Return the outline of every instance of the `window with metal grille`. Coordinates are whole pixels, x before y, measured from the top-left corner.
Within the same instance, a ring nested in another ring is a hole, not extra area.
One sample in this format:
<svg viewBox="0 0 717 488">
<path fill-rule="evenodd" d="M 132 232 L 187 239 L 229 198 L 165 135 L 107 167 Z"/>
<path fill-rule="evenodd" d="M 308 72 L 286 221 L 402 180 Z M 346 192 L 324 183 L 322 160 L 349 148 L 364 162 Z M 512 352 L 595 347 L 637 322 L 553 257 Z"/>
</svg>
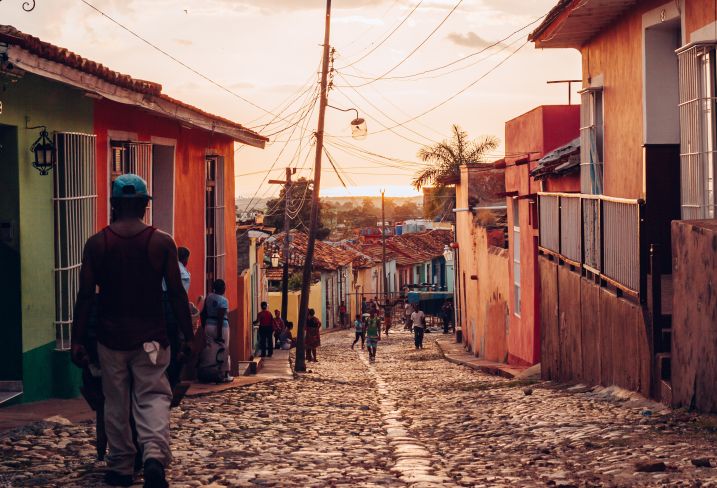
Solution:
<svg viewBox="0 0 717 488">
<path fill-rule="evenodd" d="M 681 206 L 683 219 L 716 218 L 715 182 L 717 141 L 717 111 L 715 105 L 717 98 L 717 84 L 715 80 L 715 72 L 716 68 L 714 43 L 695 43 L 678 50 L 679 71 L 680 113 Z"/>
<path fill-rule="evenodd" d="M 603 144 L 604 133 L 603 110 L 603 88 L 589 88 L 581 92 L 581 121 L 580 128 L 581 150 L 581 173 L 581 193 L 588 194 L 603 194 Z"/>
<path fill-rule="evenodd" d="M 514 314 L 519 317 L 521 313 L 521 278 L 520 261 L 520 246 L 521 242 L 520 237 L 520 217 L 519 200 L 514 197 L 512 202 L 513 206 L 513 256 L 514 288 Z"/>
<path fill-rule="evenodd" d="M 217 279 L 225 279 L 225 261 L 226 257 L 225 240 L 225 193 L 224 158 L 220 156 L 207 156 L 206 161 L 206 198 L 205 202 L 206 216 L 206 289 L 208 293 L 212 289 L 212 282 Z"/>
<path fill-rule="evenodd" d="M 54 271 L 55 283 L 55 314 L 56 348 L 60 350 L 69 350 L 71 340 L 70 331 L 73 318 L 73 308 L 79 285 L 79 276 L 84 242 L 95 232 L 96 216 L 96 178 L 95 173 L 96 157 L 95 135 L 72 133 L 56 133 L 57 163 L 54 174 L 55 267 Z"/>
<path fill-rule="evenodd" d="M 147 142 L 121 141 L 110 141 L 111 156 L 110 167 L 110 195 L 111 193 L 111 186 L 115 179 L 123 174 L 131 173 L 136 174 L 144 179 L 147 184 L 148 191 L 152 194 L 152 144 Z M 152 223 L 152 203 L 150 199 L 145 213 L 144 222 L 150 226 Z"/>
</svg>

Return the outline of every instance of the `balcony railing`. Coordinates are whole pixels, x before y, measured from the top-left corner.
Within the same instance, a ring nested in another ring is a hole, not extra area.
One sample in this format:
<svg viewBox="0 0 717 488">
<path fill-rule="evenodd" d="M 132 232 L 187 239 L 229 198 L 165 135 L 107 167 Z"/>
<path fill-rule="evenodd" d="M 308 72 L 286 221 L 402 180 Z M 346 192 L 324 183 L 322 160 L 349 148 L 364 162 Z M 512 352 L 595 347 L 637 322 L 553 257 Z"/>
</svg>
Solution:
<svg viewBox="0 0 717 488">
<path fill-rule="evenodd" d="M 599 276 L 620 289 L 637 295 L 641 295 L 643 273 L 640 249 L 640 229 L 643 216 L 643 203 L 639 200 L 616 198 L 598 195 L 559 193 L 539 193 L 540 249 L 563 258 L 567 262 Z"/>
</svg>

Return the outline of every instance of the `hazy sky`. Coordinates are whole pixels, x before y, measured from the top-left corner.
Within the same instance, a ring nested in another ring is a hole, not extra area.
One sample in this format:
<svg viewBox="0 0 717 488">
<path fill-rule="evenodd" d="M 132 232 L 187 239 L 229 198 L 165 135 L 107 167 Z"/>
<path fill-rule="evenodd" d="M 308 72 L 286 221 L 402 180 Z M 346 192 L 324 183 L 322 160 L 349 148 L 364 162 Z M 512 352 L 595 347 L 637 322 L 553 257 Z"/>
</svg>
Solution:
<svg viewBox="0 0 717 488">
<path fill-rule="evenodd" d="M 455 6 L 458 0 L 424 0 L 412 15 L 386 42 L 359 61 L 398 25 L 420 0 L 333 0 L 331 43 L 336 49 L 334 88 L 329 95 L 330 104 L 343 108 L 356 107 L 368 123 L 369 136 L 361 142 L 350 138 L 349 122 L 355 115 L 328 109 L 327 118 L 328 149 L 351 191 L 345 192 L 325 156 L 321 194 L 367 194 L 385 186 L 391 194 L 407 194 L 419 146 L 445 138 L 453 122 L 459 124 L 474 137 L 490 134 L 503 138 L 504 122 L 541 104 L 568 103 L 565 85 L 546 85 L 547 80 L 580 78 L 580 57 L 574 50 L 536 50 L 530 43 L 506 61 L 507 56 L 525 42 L 530 27 L 492 49 L 444 69 L 409 78 L 385 79 L 357 87 L 389 71 L 421 44 Z M 281 177 L 287 164 L 303 168 L 302 175 L 310 174 L 314 150 L 307 145 L 316 124 L 316 113 L 297 124 L 316 84 L 323 38 L 324 0 L 86 0 L 110 16 L 221 85 L 275 114 L 284 102 L 297 101 L 261 133 L 270 134 L 296 123 L 292 128 L 271 137 L 273 142 L 263 151 L 245 146 L 236 153 L 237 194 L 267 196 L 279 188 L 261 184 L 266 172 L 275 163 L 270 178 Z M 37 0 L 36 10 L 28 14 L 21 9 L 22 0 L 0 1 L 0 21 L 135 77 L 160 82 L 168 94 L 251 127 L 267 123 L 273 117 L 212 84 L 159 53 L 90 8 L 81 0 Z M 485 48 L 546 13 L 557 0 L 465 0 L 431 38 L 385 78 L 406 76 L 435 68 Z M 429 113 L 400 127 L 394 127 L 427 111 L 477 81 L 471 88 Z M 388 160 L 372 156 L 364 157 L 353 146 L 394 159 Z M 499 67 L 479 81 L 492 67 L 502 62 Z M 496 160 L 503 153 L 502 145 L 495 155 Z"/>
</svg>

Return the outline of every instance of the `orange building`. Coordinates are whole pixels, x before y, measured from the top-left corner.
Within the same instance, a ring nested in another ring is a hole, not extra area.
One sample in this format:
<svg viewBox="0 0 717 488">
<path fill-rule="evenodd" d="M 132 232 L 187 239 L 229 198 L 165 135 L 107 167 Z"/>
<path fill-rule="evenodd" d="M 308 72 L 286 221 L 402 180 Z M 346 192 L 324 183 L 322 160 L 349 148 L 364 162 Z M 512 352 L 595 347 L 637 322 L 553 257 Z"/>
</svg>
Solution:
<svg viewBox="0 0 717 488">
<path fill-rule="evenodd" d="M 541 158 L 547 153 L 568 143 L 578 137 L 580 107 L 571 105 L 540 106 L 507 122 L 505 126 L 505 142 L 506 160 L 505 179 L 507 207 L 507 220 L 511 266 L 509 268 L 510 289 L 509 294 L 509 310 L 510 332 L 508 340 L 508 364 L 532 365 L 540 362 L 539 283 L 537 263 L 537 193 L 547 187 L 552 191 L 576 189 L 574 172 L 558 178 L 533 179 L 530 174 L 538 165 Z"/>
<path fill-rule="evenodd" d="M 682 219 L 714 219 L 717 206 L 714 178 L 717 158 L 716 79 L 717 13 L 712 0 L 623 0 L 561 0 L 530 37 L 538 48 L 577 48 L 583 56 L 581 127 L 581 194 L 547 193 L 540 194 L 540 235 L 541 323 L 544 332 L 543 371 L 546 377 L 622 385 L 677 405 L 696 406 L 704 410 L 717 411 L 716 367 L 717 335 L 714 326 L 717 307 L 711 281 L 716 272 L 715 247 L 704 244 L 714 237 L 714 221 L 678 221 Z"/>
</svg>

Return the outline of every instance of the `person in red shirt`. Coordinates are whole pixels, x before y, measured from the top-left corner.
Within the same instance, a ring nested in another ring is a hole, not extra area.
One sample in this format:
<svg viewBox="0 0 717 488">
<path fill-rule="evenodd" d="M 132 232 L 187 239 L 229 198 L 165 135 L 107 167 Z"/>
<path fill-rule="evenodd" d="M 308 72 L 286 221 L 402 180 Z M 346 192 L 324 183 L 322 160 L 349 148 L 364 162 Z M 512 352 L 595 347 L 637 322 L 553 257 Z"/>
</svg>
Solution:
<svg viewBox="0 0 717 488">
<path fill-rule="evenodd" d="M 273 354 L 273 336 L 274 320 L 272 314 L 268 310 L 268 306 L 267 302 L 261 302 L 261 310 L 258 314 L 255 323 L 258 323 L 259 327 L 258 332 L 259 348 L 261 352 L 260 357 L 271 357 Z"/>
</svg>

